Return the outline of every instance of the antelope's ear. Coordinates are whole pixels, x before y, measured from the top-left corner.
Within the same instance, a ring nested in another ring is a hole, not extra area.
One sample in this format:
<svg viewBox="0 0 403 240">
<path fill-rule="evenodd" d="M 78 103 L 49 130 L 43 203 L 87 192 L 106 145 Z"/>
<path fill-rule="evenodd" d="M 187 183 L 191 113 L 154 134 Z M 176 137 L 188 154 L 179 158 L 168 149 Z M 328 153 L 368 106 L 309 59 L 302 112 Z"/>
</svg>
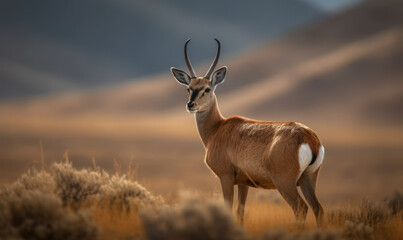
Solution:
<svg viewBox="0 0 403 240">
<path fill-rule="evenodd" d="M 211 84 L 214 88 L 215 87 L 223 82 L 224 82 L 227 70 L 227 67 L 225 66 L 219 69 L 214 72 L 212 77 Z"/>
<path fill-rule="evenodd" d="M 189 85 L 190 83 L 190 76 L 185 72 L 179 69 L 172 67 L 170 69 L 175 79 L 181 84 L 185 85 Z"/>
</svg>

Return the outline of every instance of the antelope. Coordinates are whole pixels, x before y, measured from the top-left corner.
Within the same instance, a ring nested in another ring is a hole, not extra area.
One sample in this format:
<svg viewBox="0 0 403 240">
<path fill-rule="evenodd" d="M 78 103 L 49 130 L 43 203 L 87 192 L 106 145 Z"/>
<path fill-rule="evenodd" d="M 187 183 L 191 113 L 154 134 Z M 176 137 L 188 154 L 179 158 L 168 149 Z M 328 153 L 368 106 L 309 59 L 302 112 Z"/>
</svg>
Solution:
<svg viewBox="0 0 403 240">
<path fill-rule="evenodd" d="M 199 134 L 206 151 L 205 162 L 220 181 L 225 202 L 232 208 L 233 204 L 234 186 L 238 184 L 238 202 L 237 213 L 239 221 L 243 224 L 245 204 L 249 187 L 268 189 L 277 189 L 282 196 L 291 207 L 298 222 L 304 222 L 308 211 L 307 205 L 301 197 L 297 188 L 299 186 L 306 200 L 315 214 L 317 225 L 321 224 L 324 212 L 322 207 L 316 196 L 315 189 L 318 175 L 324 156 L 325 151 L 316 134 L 309 128 L 301 123 L 291 122 L 260 121 L 238 116 L 226 118 L 222 116 L 218 107 L 215 90 L 218 85 L 224 82 L 227 70 L 226 66 L 214 71 L 220 56 L 221 45 L 219 40 L 215 39 L 218 45 L 216 57 L 204 77 L 197 77 L 187 54 L 188 39 L 184 47 L 185 59 L 190 75 L 184 71 L 173 67 L 170 69 L 175 79 L 181 84 L 186 86 L 190 97 L 185 108 L 191 113 L 195 113 L 195 120 Z"/>
</svg>

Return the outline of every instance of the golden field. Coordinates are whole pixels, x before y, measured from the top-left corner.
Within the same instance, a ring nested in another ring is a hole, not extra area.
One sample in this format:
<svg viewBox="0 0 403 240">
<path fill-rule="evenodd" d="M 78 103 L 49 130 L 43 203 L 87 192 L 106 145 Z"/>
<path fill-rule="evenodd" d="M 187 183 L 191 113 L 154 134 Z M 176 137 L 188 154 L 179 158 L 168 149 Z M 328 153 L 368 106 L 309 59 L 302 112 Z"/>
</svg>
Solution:
<svg viewBox="0 0 403 240">
<path fill-rule="evenodd" d="M 403 196 L 399 191 L 382 201 L 376 201 L 372 199 L 365 199 L 358 205 L 325 205 L 325 225 L 318 228 L 310 211 L 306 223 L 295 222 L 291 209 L 278 196 L 267 194 L 254 195 L 248 201 L 244 225 L 238 224 L 234 215 L 224 204 L 221 198 L 215 193 L 206 194 L 184 191 L 177 197 L 168 196 L 164 197 L 154 195 L 134 180 L 137 173 L 135 169 L 123 174 L 118 165 L 116 171 L 113 175 L 105 172 L 94 163 L 93 169 L 74 169 L 66 154 L 64 162 L 41 166 L 41 170 L 32 169 L 11 184 L 3 186 L 0 191 L 0 212 L 2 216 L 0 223 L 0 238 L 5 239 L 178 239 L 312 239 L 401 239 L 403 221 L 402 208 Z"/>
</svg>

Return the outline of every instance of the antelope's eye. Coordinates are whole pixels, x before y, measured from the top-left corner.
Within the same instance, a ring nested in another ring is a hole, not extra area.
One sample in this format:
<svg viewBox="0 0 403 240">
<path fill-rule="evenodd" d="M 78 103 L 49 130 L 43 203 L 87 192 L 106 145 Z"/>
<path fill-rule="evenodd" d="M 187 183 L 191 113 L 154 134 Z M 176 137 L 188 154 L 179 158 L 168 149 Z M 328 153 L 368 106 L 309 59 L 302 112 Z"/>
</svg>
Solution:
<svg viewBox="0 0 403 240">
<path fill-rule="evenodd" d="M 206 93 L 210 92 L 210 88 L 206 88 L 205 91 Z"/>
</svg>

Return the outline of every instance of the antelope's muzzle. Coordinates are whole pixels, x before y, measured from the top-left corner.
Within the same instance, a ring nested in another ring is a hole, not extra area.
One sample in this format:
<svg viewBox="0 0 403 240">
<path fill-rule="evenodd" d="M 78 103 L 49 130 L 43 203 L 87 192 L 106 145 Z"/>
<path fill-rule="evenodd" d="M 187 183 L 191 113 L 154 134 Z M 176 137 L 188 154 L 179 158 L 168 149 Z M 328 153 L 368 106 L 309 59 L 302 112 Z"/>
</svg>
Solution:
<svg viewBox="0 0 403 240">
<path fill-rule="evenodd" d="M 194 101 L 189 101 L 187 104 L 187 106 L 188 110 L 192 110 L 192 109 L 195 105 Z"/>
</svg>

